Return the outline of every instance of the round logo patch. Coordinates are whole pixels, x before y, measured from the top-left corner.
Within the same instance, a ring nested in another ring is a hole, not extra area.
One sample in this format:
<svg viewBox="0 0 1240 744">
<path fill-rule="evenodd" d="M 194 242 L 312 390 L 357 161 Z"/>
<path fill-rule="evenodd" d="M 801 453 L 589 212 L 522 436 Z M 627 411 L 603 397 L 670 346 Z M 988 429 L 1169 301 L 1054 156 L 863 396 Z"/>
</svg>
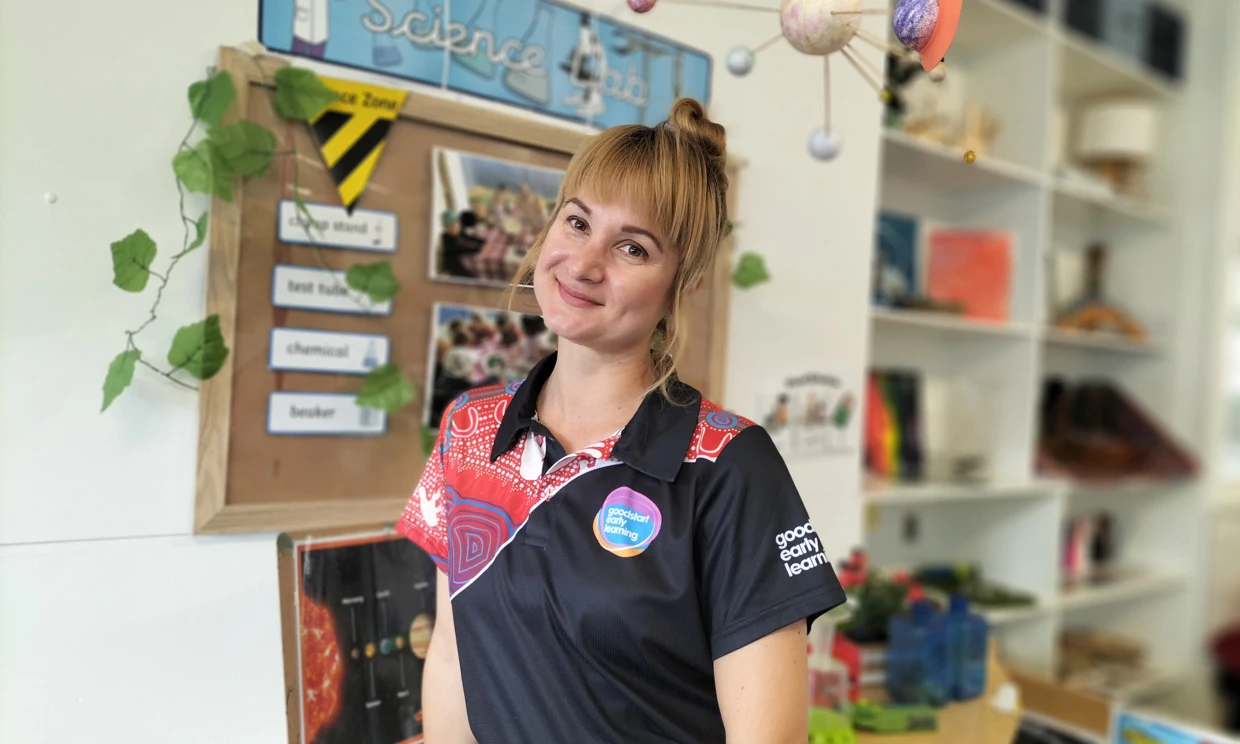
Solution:
<svg viewBox="0 0 1240 744">
<path fill-rule="evenodd" d="M 613 554 L 623 557 L 633 557 L 643 552 L 657 536 L 661 527 L 661 513 L 656 505 L 647 497 L 627 487 L 621 487 L 611 492 L 605 500 L 594 521 L 593 531 L 601 546 Z"/>
</svg>

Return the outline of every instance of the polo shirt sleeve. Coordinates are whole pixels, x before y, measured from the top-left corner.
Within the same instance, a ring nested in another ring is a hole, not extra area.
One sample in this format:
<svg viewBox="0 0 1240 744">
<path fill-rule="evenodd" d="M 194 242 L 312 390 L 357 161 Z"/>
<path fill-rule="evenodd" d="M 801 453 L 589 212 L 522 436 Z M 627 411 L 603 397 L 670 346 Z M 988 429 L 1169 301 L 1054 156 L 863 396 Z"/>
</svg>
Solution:
<svg viewBox="0 0 1240 744">
<path fill-rule="evenodd" d="M 766 430 L 756 424 L 740 432 L 720 453 L 701 493 L 696 524 L 696 558 L 703 609 L 714 660 L 799 620 L 807 620 L 807 627 L 820 615 L 846 601 L 842 589 L 780 453 Z"/>
<path fill-rule="evenodd" d="M 396 530 L 417 545 L 428 554 L 440 569 L 447 571 L 447 527 L 449 503 L 446 495 L 444 439 L 450 425 L 451 409 L 449 405 L 441 422 L 435 445 L 429 456 L 419 481 L 396 524 Z"/>
</svg>

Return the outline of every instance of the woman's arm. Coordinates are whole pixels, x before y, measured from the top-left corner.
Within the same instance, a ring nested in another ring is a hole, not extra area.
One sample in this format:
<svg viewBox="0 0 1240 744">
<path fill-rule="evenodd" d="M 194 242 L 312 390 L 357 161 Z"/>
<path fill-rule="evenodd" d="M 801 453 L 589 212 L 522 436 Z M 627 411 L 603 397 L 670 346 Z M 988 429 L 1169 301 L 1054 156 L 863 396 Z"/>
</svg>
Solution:
<svg viewBox="0 0 1240 744">
<path fill-rule="evenodd" d="M 806 622 L 800 620 L 741 648 L 717 659 L 714 664 L 716 691 L 725 728 L 727 742 L 743 742 L 747 744 L 803 744 L 808 738 L 808 683 Z"/>
<path fill-rule="evenodd" d="M 436 571 L 436 619 L 424 669 L 422 691 L 422 702 L 424 731 L 427 744 L 476 744 L 468 723 L 447 577 L 440 571 Z"/>
</svg>

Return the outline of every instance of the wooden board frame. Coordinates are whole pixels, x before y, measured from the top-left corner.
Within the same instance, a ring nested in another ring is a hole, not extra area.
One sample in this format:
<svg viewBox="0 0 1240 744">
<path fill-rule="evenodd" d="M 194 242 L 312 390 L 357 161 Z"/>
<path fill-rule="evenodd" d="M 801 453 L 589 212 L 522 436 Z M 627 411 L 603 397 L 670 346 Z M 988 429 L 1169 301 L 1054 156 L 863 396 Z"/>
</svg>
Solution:
<svg viewBox="0 0 1240 744">
<path fill-rule="evenodd" d="M 221 534 L 313 530 L 391 523 L 398 516 L 408 497 L 242 504 L 229 502 L 229 463 L 235 354 L 230 354 L 220 371 L 201 386 L 194 534 Z M 429 124 L 499 141 L 571 156 L 592 136 L 562 123 L 538 121 L 526 115 L 410 89 L 399 118 Z M 219 315 L 221 331 L 232 349 L 238 321 L 238 270 L 242 241 L 244 184 L 235 182 L 233 202 L 214 198 L 210 209 L 206 313 Z M 723 241 L 703 288 L 708 296 L 708 327 L 697 331 L 709 335 L 708 379 L 697 384 L 705 397 L 720 402 L 723 393 L 732 257 L 732 238 Z M 248 116 L 251 88 L 269 89 L 276 72 L 290 62 L 271 56 L 251 57 L 236 48 L 220 47 L 218 69 L 232 74 L 238 96 L 222 123 L 227 124 Z M 735 203 L 735 179 L 743 161 L 729 158 L 730 202 Z"/>
</svg>

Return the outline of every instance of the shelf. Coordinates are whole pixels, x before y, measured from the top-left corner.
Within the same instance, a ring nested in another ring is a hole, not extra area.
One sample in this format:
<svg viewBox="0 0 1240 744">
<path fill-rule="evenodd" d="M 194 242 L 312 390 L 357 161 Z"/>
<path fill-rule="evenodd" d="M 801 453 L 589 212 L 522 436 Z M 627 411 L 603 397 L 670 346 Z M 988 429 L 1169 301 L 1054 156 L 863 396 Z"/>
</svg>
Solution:
<svg viewBox="0 0 1240 744">
<path fill-rule="evenodd" d="M 1053 608 L 1043 604 L 1038 604 L 1033 606 L 988 610 L 975 606 L 971 608 L 984 618 L 993 627 L 1000 627 L 1047 617 L 1053 612 Z"/>
<path fill-rule="evenodd" d="M 1033 336 L 1032 328 L 1028 325 L 967 319 L 950 314 L 926 311 L 895 310 L 884 308 L 872 307 L 870 312 L 872 322 L 878 327 L 936 331 L 975 336 L 1015 339 L 1027 339 Z"/>
<path fill-rule="evenodd" d="M 1092 696 L 1098 699 L 1124 705 L 1131 705 L 1151 700 L 1172 692 L 1182 682 L 1183 676 L 1156 669 L 1145 669 L 1145 678 L 1125 685 L 1109 685 L 1104 683 L 1096 686 L 1081 684 L 1077 686 L 1063 686 L 1067 690 L 1078 690 L 1083 694 Z M 1106 674 L 1101 667 L 1099 673 Z"/>
<path fill-rule="evenodd" d="M 1058 486 L 1053 483 L 1036 481 L 1005 483 L 962 484 L 946 483 L 929 483 L 905 484 L 876 481 L 866 485 L 864 496 L 867 503 L 883 506 L 929 504 L 981 500 L 996 501 L 1032 498 L 1052 494 Z"/>
<path fill-rule="evenodd" d="M 1111 481 L 1066 481 L 1069 495 L 1088 496 L 1117 496 L 1134 495 L 1175 489 L 1192 482 L 1192 479 L 1172 480 L 1134 477 Z"/>
<path fill-rule="evenodd" d="M 1061 592 L 1058 601 L 1059 608 L 1065 612 L 1097 607 L 1141 598 L 1158 594 L 1166 590 L 1174 589 L 1184 584 L 1186 578 L 1175 574 L 1148 572 L 1121 579 L 1099 586 L 1085 586 Z"/>
<path fill-rule="evenodd" d="M 956 37 L 952 44 L 951 55 L 968 57 L 990 49 L 1010 47 L 1023 41 L 1046 36 L 1050 32 L 1046 14 L 1040 15 L 1009 0 L 965 0 Z"/>
<path fill-rule="evenodd" d="M 1056 220 L 1089 221 L 1097 217 L 1103 217 L 1120 223 L 1143 227 L 1165 225 L 1171 221 L 1172 215 L 1169 209 L 1153 203 L 1143 203 L 1133 199 L 1101 194 L 1066 182 L 1060 179 L 1053 179 L 1054 198 L 1053 215 Z"/>
<path fill-rule="evenodd" d="M 1045 343 L 1056 346 L 1138 355 L 1157 355 L 1162 353 L 1162 348 L 1156 343 L 1137 341 L 1113 334 L 1094 332 L 1071 331 L 1054 327 L 1048 327 L 1041 330 L 1041 337 Z"/>
<path fill-rule="evenodd" d="M 897 130 L 885 128 L 883 132 L 884 147 L 882 166 L 885 176 L 925 182 L 928 187 L 964 191 L 988 191 L 996 189 L 1027 188 L 1042 188 L 1045 182 L 1043 174 L 1036 169 L 982 155 L 972 164 L 964 162 L 964 151 L 922 140 Z"/>
<path fill-rule="evenodd" d="M 1125 704 L 1129 704 L 1146 701 L 1166 695 L 1174 691 L 1182 682 L 1181 675 L 1159 670 L 1154 670 L 1149 678 L 1118 691 L 1112 698 Z"/>
<path fill-rule="evenodd" d="M 1178 85 L 1166 77 L 1146 68 L 1137 61 L 1123 56 L 1110 48 L 1071 29 L 1061 27 L 1058 32 L 1061 66 L 1060 75 L 1062 92 L 1068 100 L 1112 94 L 1135 95 L 1157 98 L 1167 98 L 1178 94 Z"/>
</svg>

